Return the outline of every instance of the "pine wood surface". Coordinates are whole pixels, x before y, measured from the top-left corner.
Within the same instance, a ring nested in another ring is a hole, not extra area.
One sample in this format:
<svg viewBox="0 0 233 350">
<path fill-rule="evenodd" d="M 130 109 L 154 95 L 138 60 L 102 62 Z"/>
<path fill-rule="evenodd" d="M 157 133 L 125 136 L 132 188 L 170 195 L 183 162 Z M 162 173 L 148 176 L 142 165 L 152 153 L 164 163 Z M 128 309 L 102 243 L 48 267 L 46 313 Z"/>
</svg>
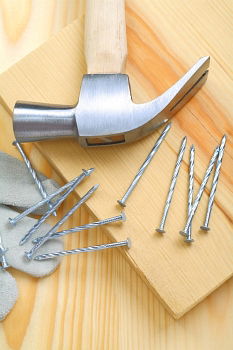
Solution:
<svg viewBox="0 0 233 350">
<path fill-rule="evenodd" d="M 53 275 L 44 280 L 38 281 L 18 273 L 14 272 L 20 285 L 21 297 L 12 313 L 2 325 L 1 334 L 2 345 L 7 349 L 30 348 L 33 340 L 33 348 L 70 348 L 134 348 L 169 349 L 184 348 L 188 349 L 201 348 L 231 348 L 233 343 L 231 330 L 232 318 L 232 279 L 226 283 L 198 306 L 177 322 L 172 319 L 145 284 L 119 253 L 114 251 L 106 254 L 84 256 L 79 259 L 71 258 L 64 259 L 60 269 Z M 93 231 L 82 237 L 70 237 L 66 243 L 69 247 L 83 246 L 89 243 L 103 242 L 108 238 L 102 233 Z M 1 128 L 4 136 L 1 140 L 1 149 L 12 152 L 9 140 L 12 140 L 11 127 L 9 116 L 2 110 L 1 117 Z M 38 166 L 45 171 L 54 176 L 54 171 L 40 155 L 36 149 L 28 145 L 28 150 Z M 144 90 L 137 95 L 137 82 L 134 77 L 134 93 L 137 98 L 146 99 L 152 92 L 152 84 L 146 80 Z M 75 217 L 73 223 L 80 220 L 80 215 L 83 222 L 87 222 L 91 219 L 84 210 Z M 57 303 L 53 299 L 59 287 L 61 297 Z M 78 265 L 81 270 L 79 275 L 75 273 L 71 266 Z M 222 95 L 220 99 L 224 102 L 230 97 L 228 89 L 228 94 Z M 73 311 L 77 305 L 81 305 L 74 316 Z M 219 10 L 217 5 L 211 15 L 216 16 L 214 12 Z M 224 2 L 225 11 L 224 16 L 228 17 L 228 13 Z M 49 317 L 44 315 L 44 309 L 48 310 Z M 195 11 L 200 3 L 195 1 Z M 74 274 L 79 280 L 72 278 Z M 70 295 L 69 302 L 66 295 Z M 95 259 L 94 265 L 90 262 Z M 97 287 L 94 282 L 96 277 Z M 17 333 L 12 330 L 17 328 Z M 222 78 L 222 84 L 226 82 Z"/>
<path fill-rule="evenodd" d="M 232 160 L 230 110 L 228 115 L 224 114 L 231 104 L 223 105 L 222 97 L 230 95 L 231 91 L 230 83 L 215 97 L 210 88 L 214 83 L 210 76 L 207 86 L 173 119 L 173 127 L 167 138 L 140 184 L 133 194 L 126 209 L 128 219 L 124 225 L 124 229 L 118 226 L 107 227 L 110 238 L 117 240 L 122 240 L 129 236 L 134 244 L 129 251 L 124 251 L 131 263 L 151 287 L 169 311 L 178 318 L 193 307 L 232 275 L 233 267 L 231 214 L 232 208 L 231 179 Z M 11 111 L 16 99 L 57 103 L 73 104 L 77 99 L 77 93 L 85 67 L 83 52 L 83 22 L 81 18 L 0 76 L 0 94 L 6 109 Z M 159 131 L 135 144 L 106 148 L 82 149 L 75 140 L 50 141 L 37 144 L 43 154 L 66 180 L 70 180 L 84 167 L 88 168 L 94 166 L 96 171 L 92 178 L 94 182 L 100 183 L 101 187 L 94 197 L 89 200 L 87 205 L 91 213 L 99 219 L 113 215 L 120 211 L 115 202 L 123 194 L 136 171 L 153 145 Z M 177 152 L 181 138 L 184 134 L 188 136 L 188 145 L 195 143 L 197 152 L 196 163 L 196 189 L 213 149 L 225 131 L 228 135 L 228 142 L 219 186 L 222 190 L 217 192 L 215 209 L 211 219 L 213 228 L 210 234 L 197 233 L 202 222 L 207 200 L 207 192 L 203 196 L 199 211 L 194 221 L 194 227 L 196 243 L 188 247 L 178 235 L 179 230 L 183 227 L 186 215 L 187 181 L 187 165 L 188 151 L 180 173 L 179 180 L 167 224 L 167 233 L 163 238 L 155 233 L 155 228 L 159 222 Z M 141 86 L 134 86 L 134 94 L 141 100 L 141 91 L 161 92 L 161 85 L 168 88 L 178 77 L 177 68 L 181 75 L 186 71 L 184 64 L 172 55 L 164 51 L 161 41 L 155 40 L 153 36 L 153 26 L 150 33 L 146 24 L 137 26 L 138 16 L 129 11 L 129 29 L 128 33 L 129 51 L 129 73 Z M 149 77 L 138 75 L 138 70 L 143 65 L 134 61 L 148 50 L 148 46 L 154 44 L 154 49 L 148 55 L 147 70 L 153 72 L 154 68 L 148 64 L 157 61 L 157 53 L 160 48 L 160 56 L 161 70 L 156 74 L 161 76 L 163 67 L 167 85 L 161 84 L 158 78 L 154 89 L 145 90 L 145 82 L 152 82 L 153 74 Z M 147 38 L 151 33 L 151 41 L 145 44 L 142 38 L 138 44 L 131 34 L 131 21 L 138 32 L 143 32 L 142 37 Z M 223 68 L 212 63 L 212 77 Z M 84 194 L 88 187 L 87 183 L 77 190 L 78 195 Z M 205 40 L 200 47 L 201 52 L 209 48 Z M 222 71 L 222 79 L 225 79 L 226 72 Z M 155 16 L 157 7 L 151 8 Z M 135 42 L 135 47 L 130 51 L 130 47 Z M 194 31 L 188 34 L 195 36 L 195 26 Z M 215 62 L 214 52 L 211 60 Z M 189 266 L 193 266 L 191 274 Z M 219 230 L 225 233 L 220 235 Z M 218 21 L 223 25 L 227 23 Z"/>
</svg>

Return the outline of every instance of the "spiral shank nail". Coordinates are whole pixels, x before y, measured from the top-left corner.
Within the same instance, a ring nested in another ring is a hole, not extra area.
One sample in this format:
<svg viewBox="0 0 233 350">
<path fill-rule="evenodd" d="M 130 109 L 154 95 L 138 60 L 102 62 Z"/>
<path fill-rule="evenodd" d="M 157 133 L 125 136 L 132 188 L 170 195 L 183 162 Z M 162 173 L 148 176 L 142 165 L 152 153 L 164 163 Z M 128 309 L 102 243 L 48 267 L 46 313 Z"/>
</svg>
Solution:
<svg viewBox="0 0 233 350">
<path fill-rule="evenodd" d="M 189 168 L 189 183 L 188 200 L 188 214 L 190 214 L 192 205 L 193 198 L 194 182 L 194 171 L 195 153 L 195 149 L 193 145 L 192 145 L 190 149 L 190 153 Z"/>
<path fill-rule="evenodd" d="M 130 249 L 131 243 L 131 242 L 129 238 L 128 239 L 124 241 L 106 244 L 99 245 L 86 247 L 87 248 L 81 248 L 70 250 L 63 251 L 51 253 L 43 254 L 34 257 L 34 260 L 42 260 L 49 259 L 57 257 L 69 255 L 82 253 L 86 252 L 90 252 L 102 250 L 112 248 L 123 246 L 128 246 Z"/>
<path fill-rule="evenodd" d="M 28 232 L 21 240 L 19 244 L 21 245 L 28 241 L 29 239 L 32 235 L 46 220 L 52 213 L 54 209 L 57 209 L 60 205 L 74 189 L 87 175 L 89 175 L 88 171 L 85 170 L 77 179 L 74 183 L 54 204 L 53 209 L 48 210 L 37 222 Z"/>
<path fill-rule="evenodd" d="M 94 192 L 98 187 L 100 185 L 95 185 L 67 212 L 62 218 L 60 221 L 59 221 L 36 243 L 29 252 L 25 252 L 25 256 L 30 260 L 32 256 L 46 241 L 50 239 L 53 233 L 56 232 L 59 227 L 76 211 L 82 204 L 86 202 L 86 201 Z"/>
<path fill-rule="evenodd" d="M 65 230 L 55 233 L 52 234 L 50 238 L 52 239 L 61 237 L 62 236 L 72 233 L 94 228 L 100 226 L 115 222 L 120 221 L 125 221 L 126 219 L 126 217 L 124 213 L 121 213 L 123 214 L 113 217 L 109 218 L 99 221 L 87 224 L 82 226 L 78 226 L 70 229 Z M 33 243 L 37 243 L 39 241 L 44 237 L 42 235 L 41 237 L 37 237 L 37 238 L 33 240 Z"/>
<path fill-rule="evenodd" d="M 192 206 L 193 199 L 194 185 L 194 171 L 195 153 L 195 149 L 193 145 L 192 145 L 190 149 L 190 153 L 189 170 L 189 185 L 188 202 L 188 215 L 190 215 Z M 189 227 L 188 238 L 191 239 L 191 224 Z"/>
<path fill-rule="evenodd" d="M 15 141 L 12 144 L 16 146 L 22 157 L 30 173 L 42 196 L 45 199 L 48 195 L 42 183 L 38 177 L 36 172 L 32 166 L 31 162 L 29 160 L 24 152 L 22 147 L 19 142 Z M 53 208 L 53 204 L 49 202 L 48 201 L 48 206 L 51 208 Z M 55 217 L 56 216 L 56 212 L 54 212 Z"/>
<path fill-rule="evenodd" d="M 125 203 L 131 193 L 136 186 L 139 180 L 145 171 L 147 167 L 151 161 L 165 137 L 167 133 L 170 129 L 171 127 L 171 123 L 169 123 L 164 129 L 155 144 L 151 151 L 137 173 L 132 182 L 128 188 L 125 194 L 122 198 L 122 199 L 118 201 L 119 204 L 123 206 L 125 206 Z"/>
<path fill-rule="evenodd" d="M 192 145 L 190 149 L 189 168 L 189 180 L 188 199 L 188 208 L 187 212 L 188 216 L 190 215 L 191 211 L 193 198 L 194 184 L 194 171 L 195 153 L 195 149 L 193 145 Z M 185 241 L 185 242 L 189 243 L 193 242 L 192 235 L 192 230 L 191 225 L 190 223 Z"/>
<path fill-rule="evenodd" d="M 187 235 L 187 232 L 197 208 L 203 193 L 210 175 L 211 173 L 217 158 L 219 151 L 219 147 L 217 147 L 214 152 L 212 156 L 207 169 L 204 176 L 203 180 L 201 184 L 197 195 L 192 206 L 191 211 L 189 216 L 185 227 L 183 231 L 180 231 L 183 233 Z"/>
<path fill-rule="evenodd" d="M 203 226 L 201 228 L 209 229 L 208 224 L 209 226 L 209 221 L 213 205 L 218 183 L 220 172 L 221 167 L 224 153 L 226 141 L 226 135 L 224 135 L 221 141 L 220 147 L 219 148 L 219 152 L 218 156 L 217 161 L 215 172 L 212 185 L 210 194 L 208 204 L 205 221 Z"/>
<path fill-rule="evenodd" d="M 45 204 L 46 203 L 51 199 L 55 197 L 68 188 L 74 184 L 74 182 L 79 178 L 77 177 L 71 181 L 67 183 L 63 186 L 58 189 L 58 190 L 51 194 L 46 198 L 38 202 L 32 206 L 26 209 L 25 211 L 13 218 L 9 218 L 9 222 L 13 225 L 14 225 L 19 221 L 29 214 L 33 212 L 38 208 Z"/>
<path fill-rule="evenodd" d="M 164 231 L 164 227 L 168 213 L 171 202 L 173 195 L 179 172 L 180 168 L 183 158 L 184 152 L 186 147 L 187 139 L 185 136 L 182 140 L 180 149 L 178 155 L 174 170 L 172 177 L 170 186 L 169 190 L 165 204 L 163 214 L 160 225 L 159 229 L 156 231 L 160 232 Z"/>
</svg>

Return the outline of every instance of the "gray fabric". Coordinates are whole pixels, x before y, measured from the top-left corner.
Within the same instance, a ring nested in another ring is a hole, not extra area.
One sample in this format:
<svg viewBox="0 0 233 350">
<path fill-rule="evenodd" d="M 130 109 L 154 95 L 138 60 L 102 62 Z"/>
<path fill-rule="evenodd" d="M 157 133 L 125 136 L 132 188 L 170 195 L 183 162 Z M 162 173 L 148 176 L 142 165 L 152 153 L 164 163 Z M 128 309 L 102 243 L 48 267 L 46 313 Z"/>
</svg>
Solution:
<svg viewBox="0 0 233 350">
<path fill-rule="evenodd" d="M 18 290 L 17 286 L 16 281 L 7 271 L 0 270 L 0 320 L 3 320 L 7 315 L 13 307 L 18 297 Z"/>
<path fill-rule="evenodd" d="M 13 206 L 23 210 L 31 206 L 42 199 L 41 195 L 30 174 L 24 162 L 2 152 L 0 152 L 0 203 L 3 204 Z M 55 192 L 58 186 L 53 180 L 49 179 L 39 173 L 38 176 L 41 179 L 45 189 L 48 194 Z M 49 209 L 47 205 L 46 205 L 37 210 L 36 214 L 40 215 Z"/>
<path fill-rule="evenodd" d="M 13 217 L 15 214 L 14 210 L 11 209 L 6 206 L 0 205 L 0 232 L 2 239 L 3 246 L 8 250 L 5 255 L 8 263 L 13 267 L 24 272 L 36 277 L 42 277 L 47 275 L 51 273 L 55 270 L 59 263 L 59 259 L 54 259 L 42 261 L 28 261 L 24 256 L 24 252 L 30 250 L 33 244 L 29 241 L 23 245 L 19 247 L 19 241 L 25 234 L 36 222 L 36 220 L 32 218 L 26 217 L 16 224 L 16 226 L 13 226 L 8 223 L 8 217 Z M 46 252 L 51 252 L 63 250 L 63 241 L 59 239 L 55 239 L 47 241 L 38 251 L 38 254 L 42 254 Z M 45 234 L 51 227 L 47 224 L 43 224 L 36 232 L 33 238 L 35 238 Z"/>
</svg>

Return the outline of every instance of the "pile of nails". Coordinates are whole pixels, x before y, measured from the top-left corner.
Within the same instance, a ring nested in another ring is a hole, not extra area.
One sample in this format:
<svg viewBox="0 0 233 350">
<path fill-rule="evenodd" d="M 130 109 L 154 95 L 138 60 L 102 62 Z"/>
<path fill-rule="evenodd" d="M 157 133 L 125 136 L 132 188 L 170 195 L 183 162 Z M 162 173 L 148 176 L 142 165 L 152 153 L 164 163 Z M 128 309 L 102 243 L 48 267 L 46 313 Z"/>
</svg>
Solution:
<svg viewBox="0 0 233 350">
<path fill-rule="evenodd" d="M 97 189 L 100 185 L 96 184 L 54 225 L 45 235 L 32 240 L 33 244 L 32 248 L 28 251 L 25 252 L 25 256 L 28 261 L 32 260 L 44 260 L 67 255 L 100 250 L 117 247 L 124 246 L 130 247 L 131 243 L 129 238 L 124 241 L 76 249 L 56 252 L 46 254 L 36 255 L 37 250 L 47 241 L 51 239 L 61 237 L 71 233 L 78 232 L 95 227 L 126 220 L 125 213 L 99 221 L 61 231 L 59 229 L 71 215 L 87 201 Z M 17 141 L 13 141 L 13 145 L 16 146 L 22 157 L 42 197 L 42 200 L 41 200 L 15 217 L 9 219 L 10 225 L 15 225 L 26 216 L 32 213 L 45 204 L 49 205 L 46 213 L 40 217 L 36 223 L 22 238 L 19 243 L 20 246 L 27 242 L 45 221 L 52 215 L 57 216 L 56 211 L 63 202 L 85 178 L 89 176 L 94 171 L 94 167 L 87 170 L 83 169 L 82 173 L 78 176 L 58 189 L 53 193 L 49 195 L 46 192 L 41 181 L 38 176 L 30 161 L 26 155 L 21 144 Z M 3 246 L 0 239 L 0 259 L 3 269 L 9 267 L 5 257 L 6 250 Z M 51 201 L 57 198 L 54 202 Z"/>
<path fill-rule="evenodd" d="M 25 256 L 29 262 L 32 259 L 39 261 L 72 254 L 78 254 L 84 252 L 89 252 L 123 246 L 130 248 L 131 242 L 129 238 L 124 241 L 69 250 L 38 255 L 36 255 L 37 250 L 48 240 L 64 236 L 71 233 L 78 232 L 95 227 L 126 220 L 124 211 L 119 215 L 99 221 L 61 231 L 58 230 L 65 222 L 80 206 L 86 202 L 97 189 L 99 185 L 97 184 L 90 189 L 45 235 L 32 240 L 33 245 L 30 250 L 25 252 Z M 191 226 L 193 218 L 206 186 L 211 173 L 216 164 L 204 225 L 200 226 L 202 230 L 209 231 L 209 221 L 217 187 L 226 141 L 226 136 L 224 135 L 219 146 L 214 151 L 207 168 L 195 199 L 193 199 L 194 179 L 194 161 L 195 149 L 193 144 L 190 149 L 189 164 L 189 177 L 187 215 L 187 220 L 184 229 L 179 233 L 185 237 L 184 241 L 187 243 L 193 242 Z M 15 225 L 22 219 L 29 214 L 33 213 L 36 209 L 46 204 L 48 205 L 48 210 L 25 235 L 20 241 L 18 245 L 22 245 L 30 239 L 36 231 L 45 221 L 51 215 L 57 216 L 56 210 L 74 189 L 87 177 L 95 170 L 93 168 L 84 171 L 78 176 L 68 183 L 58 189 L 53 193 L 48 195 L 25 153 L 20 143 L 16 141 L 14 143 L 21 155 L 32 177 L 42 196 L 42 200 L 13 218 L 9 218 L 10 224 Z M 183 158 L 187 142 L 187 138 L 183 137 L 171 179 L 171 181 L 160 224 L 156 231 L 162 234 L 165 233 L 165 225 Z M 170 129 L 171 122 L 164 129 L 134 178 L 123 197 L 118 202 L 122 207 L 126 207 L 126 202 L 136 186 Z M 8 266 L 5 256 L 6 249 L 4 248 L 0 238 L 0 260 L 3 268 L 7 268 Z"/>
<path fill-rule="evenodd" d="M 193 144 L 190 149 L 189 166 L 189 182 L 188 191 L 187 220 L 184 229 L 179 232 L 185 237 L 184 241 L 188 244 L 193 242 L 191 226 L 193 218 L 207 184 L 207 183 L 215 164 L 215 171 L 209 197 L 208 205 L 204 223 L 200 228 L 205 231 L 209 231 L 209 222 L 217 186 L 224 153 L 226 141 L 226 135 L 224 135 L 218 147 L 214 151 L 207 168 L 195 199 L 193 201 L 194 179 L 194 163 L 195 149 Z M 188 138 L 184 137 L 181 143 L 171 180 L 169 189 L 165 203 L 161 221 L 159 227 L 155 230 L 161 234 L 165 233 L 165 225 L 172 199 L 184 154 Z M 126 207 L 126 201 L 132 192 L 148 166 L 171 127 L 171 123 L 165 127 L 157 141 L 140 168 L 121 200 L 117 201 L 122 207 Z"/>
</svg>

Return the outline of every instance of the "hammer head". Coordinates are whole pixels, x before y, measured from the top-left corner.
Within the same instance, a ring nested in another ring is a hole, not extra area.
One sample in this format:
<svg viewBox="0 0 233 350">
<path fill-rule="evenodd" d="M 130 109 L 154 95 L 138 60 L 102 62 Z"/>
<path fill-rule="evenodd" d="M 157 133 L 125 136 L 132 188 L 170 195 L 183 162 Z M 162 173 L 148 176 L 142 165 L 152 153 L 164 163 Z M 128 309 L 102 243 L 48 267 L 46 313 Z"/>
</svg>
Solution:
<svg viewBox="0 0 233 350">
<path fill-rule="evenodd" d="M 13 124 L 16 139 L 20 142 L 39 141 L 39 140 L 62 137 L 77 136 L 79 143 L 83 146 L 98 146 L 128 143 L 136 140 L 150 133 L 164 123 L 186 103 L 197 91 L 203 84 L 207 78 L 209 62 L 209 57 L 203 57 L 176 83 L 160 96 L 149 102 L 141 104 L 136 104 L 132 101 L 128 76 L 124 74 L 94 74 L 84 75 L 81 87 L 79 100 L 77 106 L 62 106 L 21 102 L 17 102 L 14 109 L 13 118 Z"/>
</svg>

